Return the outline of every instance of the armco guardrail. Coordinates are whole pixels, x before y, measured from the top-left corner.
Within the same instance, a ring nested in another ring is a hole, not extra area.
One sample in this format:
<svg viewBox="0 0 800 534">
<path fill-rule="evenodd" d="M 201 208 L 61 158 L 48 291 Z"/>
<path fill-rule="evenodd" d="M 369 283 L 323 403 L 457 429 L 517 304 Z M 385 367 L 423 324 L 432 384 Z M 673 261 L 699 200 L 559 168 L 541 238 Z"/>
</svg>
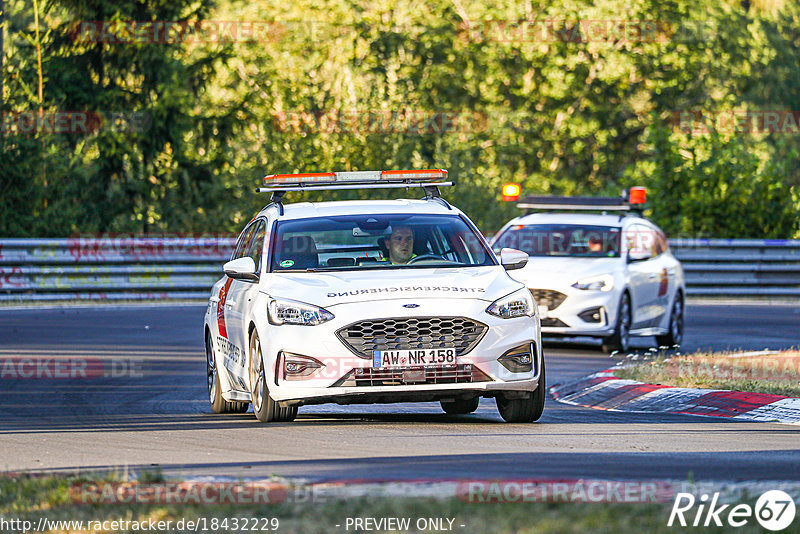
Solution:
<svg viewBox="0 0 800 534">
<path fill-rule="evenodd" d="M 132 237 L 45 239 L 0 239 L 0 301 L 114 300 L 206 299 L 209 295 L 210 286 L 222 275 L 221 265 L 228 260 L 235 243 L 235 237 L 193 237 Z"/>
<path fill-rule="evenodd" d="M 800 240 L 746 240 L 724 239 L 674 239 L 669 242 L 673 252 L 682 262 L 686 276 L 687 294 L 698 296 L 760 296 L 793 297 L 800 296 Z"/>
<path fill-rule="evenodd" d="M 221 266 L 229 257 L 235 243 L 235 237 L 209 237 L 141 238 L 0 239 L 0 302 L 74 300 L 131 300 L 206 299 L 212 283 L 221 276 Z M 768 240 L 675 239 L 670 242 L 673 252 L 682 262 L 686 273 L 687 291 L 690 296 L 753 296 L 800 297 L 800 241 Z"/>
</svg>

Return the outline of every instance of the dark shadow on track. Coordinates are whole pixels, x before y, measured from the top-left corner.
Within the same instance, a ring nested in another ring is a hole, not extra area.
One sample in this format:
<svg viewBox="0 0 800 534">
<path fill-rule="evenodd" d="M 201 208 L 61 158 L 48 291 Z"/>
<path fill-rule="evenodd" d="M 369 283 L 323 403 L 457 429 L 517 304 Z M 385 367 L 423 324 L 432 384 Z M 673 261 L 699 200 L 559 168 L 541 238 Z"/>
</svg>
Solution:
<svg viewBox="0 0 800 534">
<path fill-rule="evenodd" d="M 300 477 L 317 481 L 350 480 L 439 480 L 495 478 L 598 478 L 624 480 L 672 479 L 681 481 L 691 478 L 698 481 L 709 480 L 800 480 L 800 471 L 795 468 L 800 462 L 800 451 L 786 450 L 782 451 L 729 452 L 724 455 L 710 452 L 690 452 L 677 454 L 649 453 L 569 453 L 475 454 L 422 456 L 343 458 L 319 460 L 211 463 L 200 463 L 160 466 L 165 475 L 177 474 L 193 476 L 209 476 L 245 470 L 248 478 L 264 478 L 275 474 L 288 477 Z M 97 466 L 82 467 L 79 472 L 119 471 L 119 466 Z M 135 471 L 152 469 L 153 464 L 129 467 Z M 47 472 L 71 473 L 76 469 L 55 469 Z M 757 454 L 760 460 L 757 465 L 752 462 L 753 454 Z M 719 472 L 730 473 L 724 478 L 720 478 Z"/>
</svg>

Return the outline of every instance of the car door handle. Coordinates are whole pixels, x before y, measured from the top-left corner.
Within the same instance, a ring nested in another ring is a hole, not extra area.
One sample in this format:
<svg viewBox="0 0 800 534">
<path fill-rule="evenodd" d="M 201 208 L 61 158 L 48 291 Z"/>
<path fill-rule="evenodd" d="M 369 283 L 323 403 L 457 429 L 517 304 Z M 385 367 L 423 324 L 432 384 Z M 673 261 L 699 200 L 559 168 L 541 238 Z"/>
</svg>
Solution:
<svg viewBox="0 0 800 534">
<path fill-rule="evenodd" d="M 237 304 L 236 301 L 229 301 L 231 300 L 227 301 L 227 307 L 231 309 Z"/>
<path fill-rule="evenodd" d="M 210 297 L 209 300 L 209 302 L 214 304 L 218 303 L 220 299 L 217 297 Z"/>
<path fill-rule="evenodd" d="M 650 273 L 652 274 L 649 274 L 649 278 L 652 279 L 654 279 L 658 277 L 658 274 L 654 273 Z"/>
</svg>

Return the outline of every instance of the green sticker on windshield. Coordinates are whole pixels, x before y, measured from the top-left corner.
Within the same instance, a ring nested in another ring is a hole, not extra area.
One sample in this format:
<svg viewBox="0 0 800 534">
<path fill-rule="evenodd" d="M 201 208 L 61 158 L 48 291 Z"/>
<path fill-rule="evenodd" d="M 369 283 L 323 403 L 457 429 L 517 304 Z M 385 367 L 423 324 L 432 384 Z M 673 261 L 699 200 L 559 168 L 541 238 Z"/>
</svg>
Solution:
<svg viewBox="0 0 800 534">
<path fill-rule="evenodd" d="M 285 260 L 283 260 L 280 264 L 281 267 L 288 268 L 293 266 L 294 265 L 294 261 L 289 259 Z"/>
</svg>

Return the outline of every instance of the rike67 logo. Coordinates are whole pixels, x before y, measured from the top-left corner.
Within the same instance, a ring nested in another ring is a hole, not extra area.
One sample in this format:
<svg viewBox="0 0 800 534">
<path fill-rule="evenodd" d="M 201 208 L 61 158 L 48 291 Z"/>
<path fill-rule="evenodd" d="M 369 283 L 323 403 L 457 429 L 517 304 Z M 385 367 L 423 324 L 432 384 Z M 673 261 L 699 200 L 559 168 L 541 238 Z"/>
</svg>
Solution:
<svg viewBox="0 0 800 534">
<path fill-rule="evenodd" d="M 796 508 L 793 498 L 785 492 L 780 490 L 770 490 L 760 496 L 753 507 L 747 504 L 740 504 L 733 506 L 729 504 L 719 505 L 719 493 L 714 493 L 710 501 L 707 494 L 700 495 L 699 504 L 693 494 L 680 492 L 676 496 L 667 525 L 671 527 L 676 524 L 684 527 L 688 526 L 703 527 L 715 526 L 722 527 L 725 523 L 732 527 L 741 527 L 746 525 L 754 518 L 764 528 L 771 531 L 780 531 L 789 527 L 795 518 Z"/>
</svg>

